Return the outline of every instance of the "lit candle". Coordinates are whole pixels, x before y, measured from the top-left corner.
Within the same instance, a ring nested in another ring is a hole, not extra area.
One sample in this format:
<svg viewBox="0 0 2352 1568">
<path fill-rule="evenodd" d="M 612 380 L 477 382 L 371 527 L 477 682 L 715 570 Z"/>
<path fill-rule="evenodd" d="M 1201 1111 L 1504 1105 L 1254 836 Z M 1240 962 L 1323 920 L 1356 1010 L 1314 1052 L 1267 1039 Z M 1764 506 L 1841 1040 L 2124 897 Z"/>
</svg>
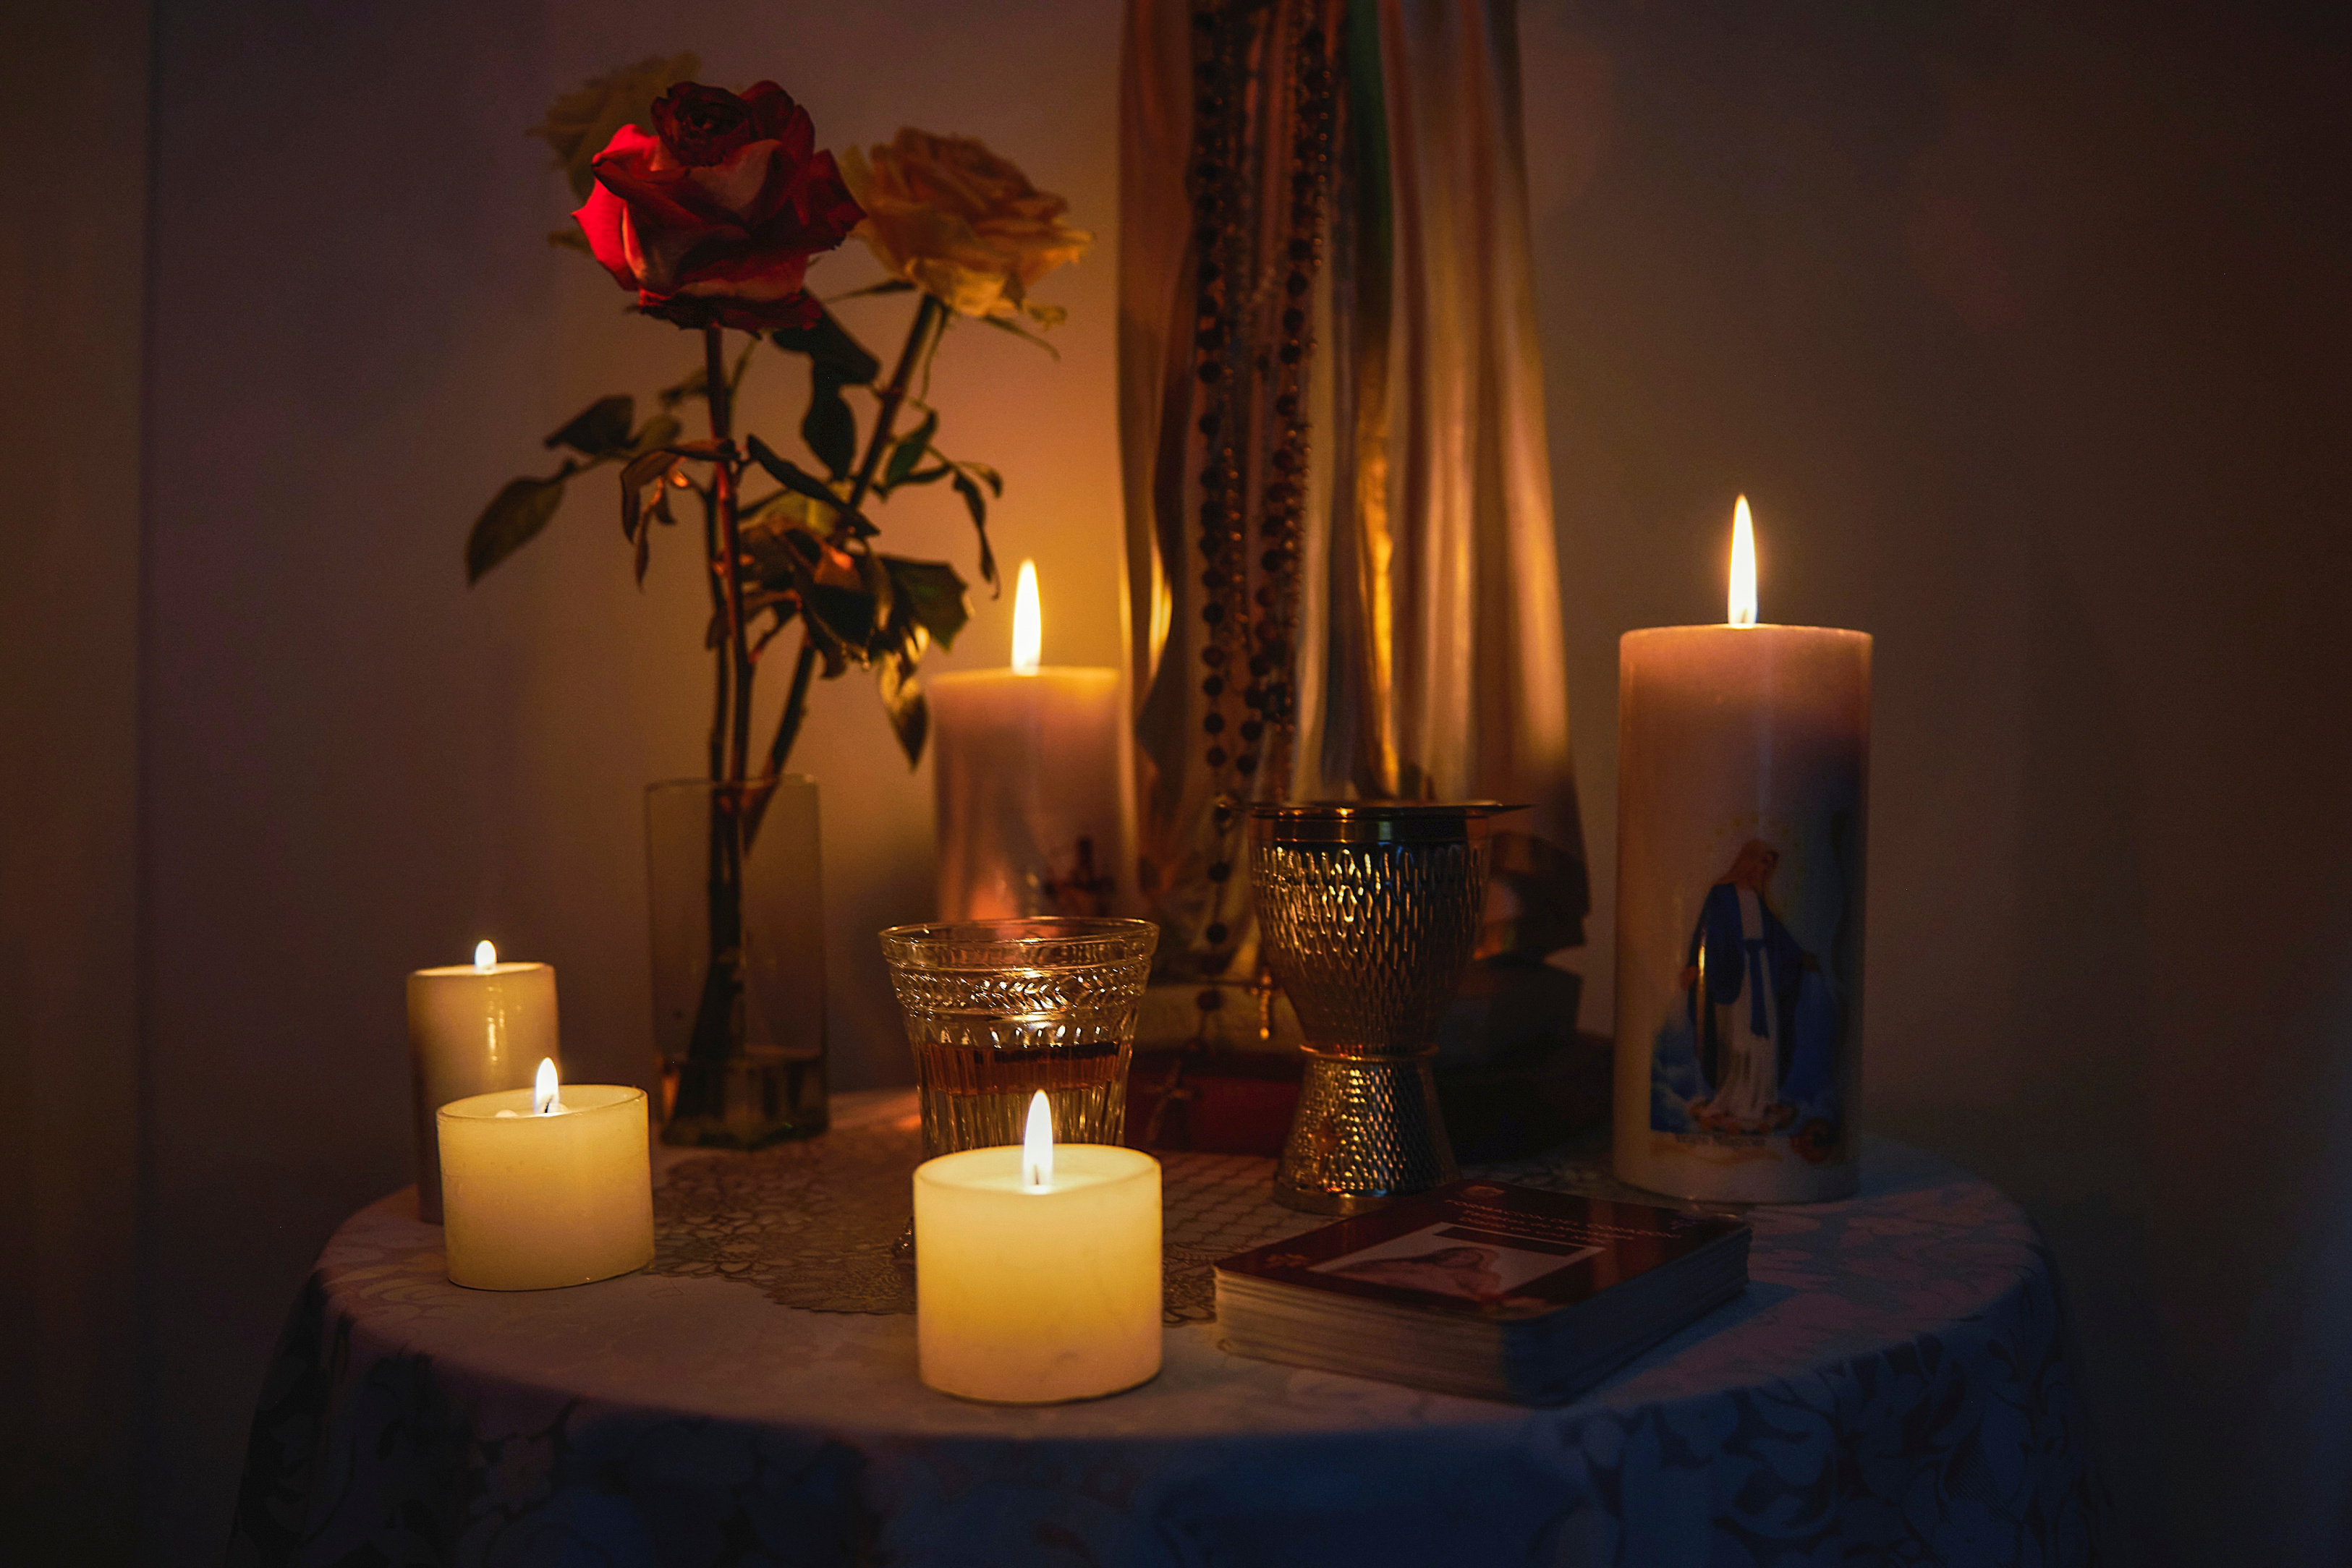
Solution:
<svg viewBox="0 0 2352 1568">
<path fill-rule="evenodd" d="M 534 1290 L 583 1283 L 633 1271 L 651 1262 L 654 1248 L 646 1095 L 630 1085 L 559 1085 L 554 1062 L 541 1061 L 533 1087 L 478 1095 L 445 1105 L 436 1113 L 445 1200 L 446 1273 L 454 1284 L 485 1290 Z"/>
<path fill-rule="evenodd" d="M 1042 1404 L 1095 1397 L 1133 1387 L 1157 1375 L 1161 1362 L 1160 1173 L 1157 1161 L 1139 1151 L 1107 1145 L 1054 1144 L 1047 1097 L 1040 1092 L 1031 1103 L 1024 1144 L 963 1151 L 926 1161 L 913 1174 L 919 1359 L 921 1379 L 929 1386 L 961 1397 L 1004 1404 Z"/>
<path fill-rule="evenodd" d="M 406 992 L 414 1088 L 414 1128 L 418 1170 L 419 1217 L 440 1223 L 443 1210 L 436 1113 L 451 1101 L 494 1091 L 530 1087 L 535 1064 L 544 1058 L 560 1058 L 555 973 L 544 963 L 499 963 L 492 942 L 478 942 L 473 964 L 421 969 L 408 976 Z"/>
<path fill-rule="evenodd" d="M 1631 631 L 1621 641 L 1614 1166 L 1621 1178 L 1660 1192 L 1708 1200 L 1810 1201 L 1848 1195 L 1857 1186 L 1854 1120 L 1861 1021 L 1872 638 L 1854 631 L 1758 624 L 1754 533 L 1745 497 L 1736 506 L 1727 624 Z"/>
<path fill-rule="evenodd" d="M 930 680 L 929 695 L 937 806 L 940 918 L 954 921 L 1042 915 L 1104 915 L 1118 908 L 1124 863 L 1118 674 L 1113 668 L 1040 667 L 1042 622 L 1034 562 L 1023 562 L 1016 589 L 1012 664 L 1009 670 L 947 674 Z"/>
</svg>

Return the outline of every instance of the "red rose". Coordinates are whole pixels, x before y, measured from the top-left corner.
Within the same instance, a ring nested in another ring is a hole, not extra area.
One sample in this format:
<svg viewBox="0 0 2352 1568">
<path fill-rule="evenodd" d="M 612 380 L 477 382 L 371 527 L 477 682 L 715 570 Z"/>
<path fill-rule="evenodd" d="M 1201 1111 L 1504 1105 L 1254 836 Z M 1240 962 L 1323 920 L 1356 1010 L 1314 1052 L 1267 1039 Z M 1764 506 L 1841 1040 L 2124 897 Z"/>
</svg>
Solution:
<svg viewBox="0 0 2352 1568">
<path fill-rule="evenodd" d="M 592 163 L 597 185 L 574 216 L 597 259 L 622 287 L 636 292 L 643 310 L 685 327 L 716 324 L 748 330 L 812 325 L 818 309 L 803 287 L 810 259 L 840 245 L 865 215 L 843 183 L 831 152 L 814 151 L 811 118 L 775 83 L 762 81 L 740 96 L 692 82 L 676 86 L 652 107 L 658 137 L 624 124 Z"/>
</svg>

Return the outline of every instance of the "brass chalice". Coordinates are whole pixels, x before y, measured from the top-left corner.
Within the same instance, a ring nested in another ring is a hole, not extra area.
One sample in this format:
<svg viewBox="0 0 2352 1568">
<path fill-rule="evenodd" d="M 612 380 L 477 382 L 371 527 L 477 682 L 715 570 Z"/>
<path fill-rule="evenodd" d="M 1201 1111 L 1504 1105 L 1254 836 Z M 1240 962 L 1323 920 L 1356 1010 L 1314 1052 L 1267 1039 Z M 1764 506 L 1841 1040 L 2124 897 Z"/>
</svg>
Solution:
<svg viewBox="0 0 2352 1568">
<path fill-rule="evenodd" d="M 1252 808 L 1250 880 L 1266 960 L 1299 1015 L 1307 1059 L 1299 1101 L 1275 1179 L 1275 1197 L 1286 1207 L 1314 1213 L 1352 1215 L 1454 1179 L 1456 1168 L 1430 1071 L 1437 1027 L 1468 966 L 1482 921 L 1490 866 L 1489 819 L 1515 808 L 1496 802 L 1332 801 L 1259 804 Z"/>
</svg>

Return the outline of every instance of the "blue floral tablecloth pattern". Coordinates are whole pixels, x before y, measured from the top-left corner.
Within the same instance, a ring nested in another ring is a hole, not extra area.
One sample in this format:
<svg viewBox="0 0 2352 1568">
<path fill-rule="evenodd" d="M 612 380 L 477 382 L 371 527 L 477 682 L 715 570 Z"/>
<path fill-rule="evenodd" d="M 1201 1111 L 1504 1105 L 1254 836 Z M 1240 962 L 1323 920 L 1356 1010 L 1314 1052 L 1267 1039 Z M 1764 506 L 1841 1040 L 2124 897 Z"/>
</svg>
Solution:
<svg viewBox="0 0 2352 1568">
<path fill-rule="evenodd" d="M 1237 1358 L 1217 1348 L 1213 1323 L 1171 1327 L 1162 1376 L 1140 1391 L 1092 1404 L 1022 1410 L 967 1405 L 925 1390 L 915 1378 L 912 1318 L 793 1310 L 729 1279 L 641 1275 L 574 1290 L 512 1295 L 459 1291 L 443 1278 L 439 1228 L 415 1220 L 413 1194 L 395 1195 L 345 1223 L 302 1290 L 260 1399 L 227 1561 L 248 1565 L 855 1564 L 1235 1567 L 1376 1564 L 2069 1564 L 2096 1562 L 2100 1502 L 2053 1270 L 2030 1222 L 1988 1184 L 1916 1150 L 1870 1144 L 1862 1194 L 1838 1204 L 1755 1211 L 1750 1291 L 1567 1406 L 1532 1411 Z M 1602 1179 L 1565 1157 L 1504 1173 L 1570 1188 Z"/>
</svg>

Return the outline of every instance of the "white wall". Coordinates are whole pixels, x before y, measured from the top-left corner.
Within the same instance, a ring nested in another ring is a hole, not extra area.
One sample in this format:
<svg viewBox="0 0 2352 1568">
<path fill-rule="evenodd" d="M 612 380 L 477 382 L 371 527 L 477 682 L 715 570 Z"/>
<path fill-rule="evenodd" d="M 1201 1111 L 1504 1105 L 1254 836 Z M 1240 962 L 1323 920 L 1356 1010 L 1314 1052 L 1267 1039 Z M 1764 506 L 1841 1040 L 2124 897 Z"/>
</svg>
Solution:
<svg viewBox="0 0 2352 1568">
<path fill-rule="evenodd" d="M 703 590 L 687 549 L 657 553 L 644 595 L 632 587 L 609 474 L 578 491 L 546 536 L 468 592 L 459 553 L 475 512 L 511 474 L 551 466 L 538 440 L 600 393 L 664 386 L 697 361 L 695 339 L 634 316 L 600 268 L 544 241 L 572 204 L 541 144 L 522 135 L 553 97 L 611 65 L 691 47 L 721 83 L 774 76 L 809 105 L 824 146 L 885 141 L 902 122 L 982 136 L 1105 234 L 1102 249 L 1040 290 L 1071 309 L 1060 361 L 984 329 L 955 332 L 933 382 L 947 449 L 995 463 L 1008 478 L 993 535 L 1009 568 L 1034 554 L 1045 591 L 1049 661 L 1108 665 L 1117 657 L 1118 484 L 1112 386 L 1117 14 L 1108 7 L 599 4 L 204 5 L 161 17 L 147 651 L 149 990 L 156 1317 L 150 1513 L 156 1560 L 208 1559 L 222 1538 L 254 1392 L 277 1325 L 316 1249 L 341 1215 L 410 1178 L 402 975 L 464 955 L 479 934 L 558 967 L 567 1060 L 592 1081 L 644 1081 L 650 1071 L 641 788 L 699 769 L 708 698 Z M 870 689 L 853 677 L 822 689 L 795 761 L 823 784 L 837 1082 L 849 1087 L 909 1076 L 872 933 L 929 914 L 930 793 L 898 754 Z M 891 505 L 892 543 L 972 568 L 971 532 L 951 495 Z M 749 428 L 791 442 L 806 386 L 780 361 L 744 411 Z M 949 667 L 1005 660 L 1011 606 L 982 596 Z M 828 291 L 878 276 L 860 247 L 812 275 Z M 853 322 L 904 323 L 903 301 L 845 312 Z"/>
<path fill-rule="evenodd" d="M 148 52 L 143 5 L 98 0 L 0 19 L 0 1519 L 9 1550 L 40 1560 L 119 1561 L 129 1545 L 138 1359 L 139 1108 L 136 953 L 141 357 Z"/>
<path fill-rule="evenodd" d="M 2128 1561 L 2309 1563 L 2346 1561 L 2352 1348 L 2352 843 L 2345 830 L 2348 653 L 2340 612 L 2352 560 L 2340 459 L 2347 417 L 2346 118 L 2341 40 L 2236 8 L 1958 6 L 1671 6 L 1524 0 L 1528 136 L 1580 757 L 1599 888 L 1613 885 L 1614 638 L 1625 627 L 1718 618 L 1729 502 L 1745 488 L 1759 517 L 1768 619 L 1863 627 L 1877 636 L 1866 1095 L 1878 1127 L 1967 1158 L 2026 1201 L 2053 1243 L 2073 1301 Z"/>
<path fill-rule="evenodd" d="M 2011 5 L 1670 7 L 1526 0 L 1527 100 L 1576 726 L 1600 900 L 1588 1023 L 1605 1024 L 1616 634 L 1717 614 L 1725 508 L 1745 487 L 1763 525 L 1768 613 L 1873 630 L 1879 669 L 1868 1075 L 1878 1125 L 1976 1162 L 2034 1208 L 2071 1290 L 2131 1558 L 2342 1562 L 2352 1249 L 2343 1214 L 2352 1106 L 2352 855 L 2343 826 L 2340 446 L 2347 420 L 2341 40 L 2230 13 Z M 640 597 L 608 510 L 591 495 L 479 590 L 463 589 L 457 549 L 480 500 L 590 396 L 669 377 L 688 355 L 575 256 L 545 247 L 563 192 L 521 130 L 551 95 L 612 62 L 693 47 L 721 81 L 772 73 L 808 100 L 826 142 L 880 140 L 902 120 L 986 136 L 1108 232 L 1116 207 L 1113 5 L 688 5 L 667 14 L 589 5 L 164 7 L 158 33 L 142 639 L 147 1558 L 212 1560 L 268 1342 L 315 1249 L 341 1216 L 408 1177 L 399 976 L 491 933 L 562 969 L 567 1050 L 597 1077 L 642 1076 L 646 1008 L 637 789 L 694 767 L 703 688 L 687 556 L 665 556 Z M 56 542 L 126 515 L 123 496 L 52 490 L 13 567 L 6 723 L 35 758 L 97 740 L 93 817 L 66 812 L 70 772 L 9 797 L 8 937 L 44 931 L 24 848 L 51 838 L 50 887 L 90 867 L 91 913 L 53 952 L 78 1033 L 58 1047 L 11 1036 L 11 1088 L 70 1102 L 17 1114 L 79 1162 L 40 1191 L 49 1331 L 121 1294 L 121 1247 L 57 1248 L 82 1205 L 121 1232 L 126 1051 L 118 931 L 129 851 L 123 670 L 68 656 L 121 645 L 75 620 Z M 952 442 L 1008 472 L 1000 549 L 1041 560 L 1054 660 L 1109 663 L 1118 649 L 1108 250 L 1050 286 L 1073 312 L 1058 368 L 998 335 L 962 334 L 941 374 Z M 864 692 L 826 689 L 802 757 L 825 784 L 839 1061 L 849 1083 L 903 1075 L 869 933 L 927 903 L 928 786 L 898 764 Z M 2 287 L 11 392 L 78 356 L 80 320 L 114 372 L 21 402 L 52 422 L 6 429 L 128 434 L 119 309 Z M 97 82 L 86 215 L 139 203 L 135 26 L 34 37 L 24 58 Z M 116 222 L 95 250 L 6 249 L 5 285 L 38 262 L 111 299 L 131 227 Z M 968 561 L 966 534 L 944 500 L 900 538 Z M 956 664 L 1003 658 L 1007 610 L 985 603 Z M 749 411 L 755 428 L 790 428 L 799 392 L 771 383 Z"/>
</svg>

